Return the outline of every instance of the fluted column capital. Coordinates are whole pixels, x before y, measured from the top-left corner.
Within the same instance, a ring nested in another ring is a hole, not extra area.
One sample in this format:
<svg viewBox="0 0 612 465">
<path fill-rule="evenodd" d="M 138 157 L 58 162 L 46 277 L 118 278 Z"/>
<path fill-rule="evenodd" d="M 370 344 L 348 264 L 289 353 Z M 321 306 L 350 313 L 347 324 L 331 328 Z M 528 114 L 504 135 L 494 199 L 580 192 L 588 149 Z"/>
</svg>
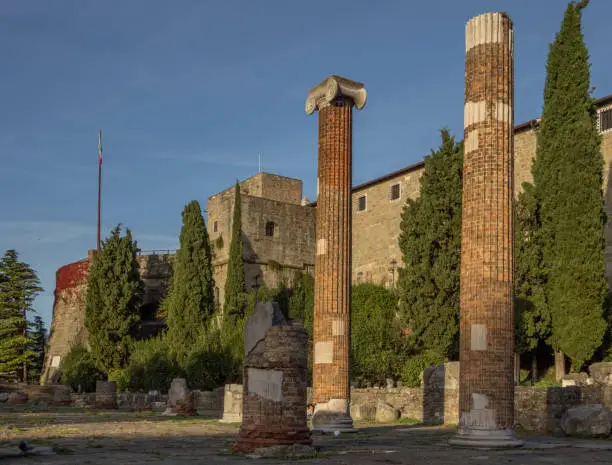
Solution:
<svg viewBox="0 0 612 465">
<path fill-rule="evenodd" d="M 360 110 L 366 105 L 367 93 L 363 83 L 357 82 L 335 75 L 331 75 L 309 91 L 305 107 L 306 113 L 309 115 L 315 111 L 330 105 L 334 100 L 342 100 L 347 104 L 353 105 Z"/>
</svg>

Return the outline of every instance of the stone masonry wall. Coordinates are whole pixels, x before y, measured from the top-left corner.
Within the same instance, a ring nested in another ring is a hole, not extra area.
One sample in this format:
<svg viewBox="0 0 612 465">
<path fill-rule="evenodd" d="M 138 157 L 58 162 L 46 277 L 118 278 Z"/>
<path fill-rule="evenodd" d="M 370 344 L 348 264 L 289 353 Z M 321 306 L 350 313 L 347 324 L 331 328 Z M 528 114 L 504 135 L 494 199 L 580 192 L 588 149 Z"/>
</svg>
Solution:
<svg viewBox="0 0 612 465">
<path fill-rule="evenodd" d="M 91 250 L 89 258 L 63 266 L 56 271 L 56 285 L 51 329 L 48 346 L 40 383 L 44 384 L 48 382 L 52 374 L 73 345 L 87 344 L 87 331 L 85 327 L 85 303 L 89 265 L 93 255 Z M 150 312 L 154 312 L 165 292 L 170 274 L 173 256 L 165 254 L 161 255 L 142 255 L 137 257 L 144 286 L 143 311 L 147 305 L 152 306 Z"/>
<path fill-rule="evenodd" d="M 251 289 L 255 284 L 255 277 L 259 276 L 258 285 L 275 286 L 283 276 L 288 282 L 296 271 L 311 271 L 314 265 L 315 233 L 315 209 L 309 206 L 300 206 L 301 190 L 301 181 L 260 173 L 241 184 L 242 227 L 244 244 L 245 276 L 247 289 Z M 231 238 L 231 231 L 235 194 L 235 187 L 209 197 L 207 206 L 208 218 L 208 229 L 214 252 L 214 273 L 217 301 L 222 304 L 224 297 L 224 291 Z M 274 232 L 272 236 L 266 236 L 266 224 L 270 222 L 274 223 Z M 266 195 L 273 198 L 264 198 L 250 193 Z M 278 192 L 272 193 L 275 188 Z"/>
</svg>

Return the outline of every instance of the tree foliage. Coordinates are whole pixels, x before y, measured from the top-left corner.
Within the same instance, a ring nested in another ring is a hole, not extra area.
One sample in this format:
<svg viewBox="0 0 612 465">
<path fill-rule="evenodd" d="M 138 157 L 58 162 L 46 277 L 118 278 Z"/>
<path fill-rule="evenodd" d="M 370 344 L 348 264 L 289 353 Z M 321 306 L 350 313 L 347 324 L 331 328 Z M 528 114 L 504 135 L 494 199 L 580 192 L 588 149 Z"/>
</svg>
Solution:
<svg viewBox="0 0 612 465">
<path fill-rule="evenodd" d="M 32 349 L 32 340 L 28 331 L 28 325 L 27 314 L 33 312 L 32 304 L 37 294 L 43 290 L 40 286 L 39 280 L 34 270 L 27 264 L 20 261 L 18 253 L 11 249 L 6 251 L 4 255 L 0 260 L 0 374 L 13 376 L 23 381 L 27 381 L 27 367 L 36 362 L 37 354 Z"/>
<path fill-rule="evenodd" d="M 81 392 L 95 392 L 96 384 L 96 380 L 104 380 L 104 374 L 97 368 L 91 353 L 85 347 L 80 345 L 76 345 L 71 348 L 67 355 L 63 358 L 60 366 L 61 380 L 62 384 L 70 385 L 73 390 Z"/>
<path fill-rule="evenodd" d="M 139 319 L 139 307 L 143 291 L 143 284 L 140 278 L 138 261 L 136 260 L 137 246 L 128 228 L 125 235 L 121 237 L 121 226 L 119 225 L 112 230 L 111 236 L 103 241 L 101 249 L 94 260 L 88 275 L 88 289 L 86 297 L 85 325 L 88 331 L 92 356 L 98 368 L 107 373 L 125 367 L 128 361 L 131 340 L 130 331 L 132 327 Z"/>
<path fill-rule="evenodd" d="M 30 341 L 28 349 L 36 355 L 33 357 L 28 368 L 28 378 L 31 383 L 39 383 L 43 368 L 46 349 L 47 337 L 47 331 L 44 322 L 40 316 L 35 316 L 34 321 L 29 324 L 28 333 L 28 337 Z"/>
<path fill-rule="evenodd" d="M 515 204 L 515 245 L 514 274 L 515 308 L 516 325 L 515 330 L 517 352 L 521 354 L 532 352 L 542 343 L 549 343 L 551 331 L 551 317 L 545 296 L 546 277 L 542 268 L 542 253 L 541 232 L 539 226 L 537 204 L 535 199 L 532 185 L 525 183 L 521 192 Z"/>
<path fill-rule="evenodd" d="M 351 378 L 363 384 L 372 384 L 384 385 L 386 379 L 394 377 L 399 345 L 399 338 L 400 330 L 396 316 L 397 310 L 397 299 L 394 292 L 382 286 L 371 284 L 360 284 L 352 287 L 351 308 Z"/>
<path fill-rule="evenodd" d="M 459 283 L 461 232 L 463 143 L 457 143 L 447 130 L 441 130 L 441 147 L 425 158 L 425 168 L 420 180 L 420 196 L 416 199 L 408 199 L 402 214 L 399 246 L 402 254 L 404 267 L 400 271 L 398 285 L 402 315 L 411 331 L 410 344 L 412 351 L 433 350 L 445 358 L 454 358 L 458 355 Z"/>
<path fill-rule="evenodd" d="M 199 338 L 203 335 L 206 324 L 214 312 L 214 284 L 211 251 L 208 234 L 201 211 L 200 204 L 195 200 L 186 205 L 182 213 L 183 224 L 180 236 L 180 248 L 177 252 L 168 293 L 162 304 L 167 315 L 167 333 L 168 343 L 177 356 L 179 363 L 184 363 L 188 354 Z"/>
<path fill-rule="evenodd" d="M 542 116 L 537 136 L 536 158 L 532 169 L 542 247 L 542 270 L 546 276 L 545 296 L 552 315 L 552 346 L 570 356 L 575 371 L 589 360 L 600 345 L 606 329 L 606 323 L 603 316 L 607 287 L 605 276 L 604 241 L 605 216 L 602 191 L 603 161 L 600 149 L 600 138 L 596 126 L 596 110 L 590 87 L 590 68 L 587 51 L 581 29 L 581 11 L 589 2 L 584 0 L 578 3 L 571 2 L 568 6 L 559 32 L 549 50 Z"/>
<path fill-rule="evenodd" d="M 230 245 L 227 273 L 227 277 L 224 290 L 224 319 L 231 319 L 237 316 L 243 317 L 246 303 L 246 296 L 245 279 L 243 257 L 243 244 L 241 220 L 241 201 L 240 186 L 237 181 L 235 188 L 235 196 Z"/>
</svg>

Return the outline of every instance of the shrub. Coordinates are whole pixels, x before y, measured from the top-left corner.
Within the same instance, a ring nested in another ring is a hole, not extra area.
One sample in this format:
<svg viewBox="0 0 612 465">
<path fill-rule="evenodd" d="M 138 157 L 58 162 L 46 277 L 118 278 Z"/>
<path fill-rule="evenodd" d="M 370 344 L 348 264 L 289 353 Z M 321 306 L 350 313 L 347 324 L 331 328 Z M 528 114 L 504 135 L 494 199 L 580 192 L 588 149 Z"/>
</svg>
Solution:
<svg viewBox="0 0 612 465">
<path fill-rule="evenodd" d="M 111 371 L 108 375 L 108 381 L 112 382 L 116 382 L 117 391 L 125 391 L 129 389 L 129 377 L 126 369 L 116 369 Z"/>
<path fill-rule="evenodd" d="M 226 381 L 234 376 L 236 369 L 236 364 L 233 356 L 231 352 L 227 347 L 223 347 L 221 343 L 220 332 L 215 328 L 208 332 L 198 343 L 195 349 L 188 355 L 185 367 L 185 371 L 189 386 L 193 389 L 212 390 L 223 385 Z"/>
<path fill-rule="evenodd" d="M 158 390 L 162 392 L 168 392 L 173 378 L 182 377 L 183 374 L 163 335 L 142 341 L 134 342 L 131 356 L 129 364 L 125 371 L 125 375 L 129 382 L 127 388 L 133 391 L 143 391 Z"/>
<path fill-rule="evenodd" d="M 361 284 L 352 287 L 351 312 L 351 378 L 363 384 L 384 384 L 385 379 L 393 376 L 393 366 L 399 347 L 399 341 L 398 334 L 394 331 L 397 307 L 397 300 L 393 292 L 381 286 L 370 284 Z"/>
<path fill-rule="evenodd" d="M 422 374 L 425 369 L 433 365 L 443 364 L 445 360 L 443 356 L 433 351 L 426 351 L 426 352 L 408 357 L 403 364 L 400 375 L 403 384 L 408 387 L 420 387 Z"/>
<path fill-rule="evenodd" d="M 79 387 L 82 392 L 95 392 L 96 385 L 96 381 L 105 379 L 104 374 L 96 368 L 92 355 L 84 346 L 73 346 L 64 358 L 60 367 L 62 373 L 60 381 L 64 384 L 70 385 L 73 390 L 79 391 Z"/>
</svg>

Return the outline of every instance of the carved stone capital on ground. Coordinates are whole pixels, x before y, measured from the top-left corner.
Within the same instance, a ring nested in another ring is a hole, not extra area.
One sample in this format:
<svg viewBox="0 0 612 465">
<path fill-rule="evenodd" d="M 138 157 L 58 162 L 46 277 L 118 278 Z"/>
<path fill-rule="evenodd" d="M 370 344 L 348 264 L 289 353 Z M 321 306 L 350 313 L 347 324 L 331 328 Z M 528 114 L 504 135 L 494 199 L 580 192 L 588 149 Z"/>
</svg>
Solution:
<svg viewBox="0 0 612 465">
<path fill-rule="evenodd" d="M 331 75 L 319 84 L 311 89 L 308 94 L 305 109 L 307 114 L 312 114 L 315 110 L 319 110 L 329 105 L 333 102 L 343 104 L 353 105 L 360 110 L 366 105 L 367 93 L 364 84 L 335 75 Z"/>
</svg>

